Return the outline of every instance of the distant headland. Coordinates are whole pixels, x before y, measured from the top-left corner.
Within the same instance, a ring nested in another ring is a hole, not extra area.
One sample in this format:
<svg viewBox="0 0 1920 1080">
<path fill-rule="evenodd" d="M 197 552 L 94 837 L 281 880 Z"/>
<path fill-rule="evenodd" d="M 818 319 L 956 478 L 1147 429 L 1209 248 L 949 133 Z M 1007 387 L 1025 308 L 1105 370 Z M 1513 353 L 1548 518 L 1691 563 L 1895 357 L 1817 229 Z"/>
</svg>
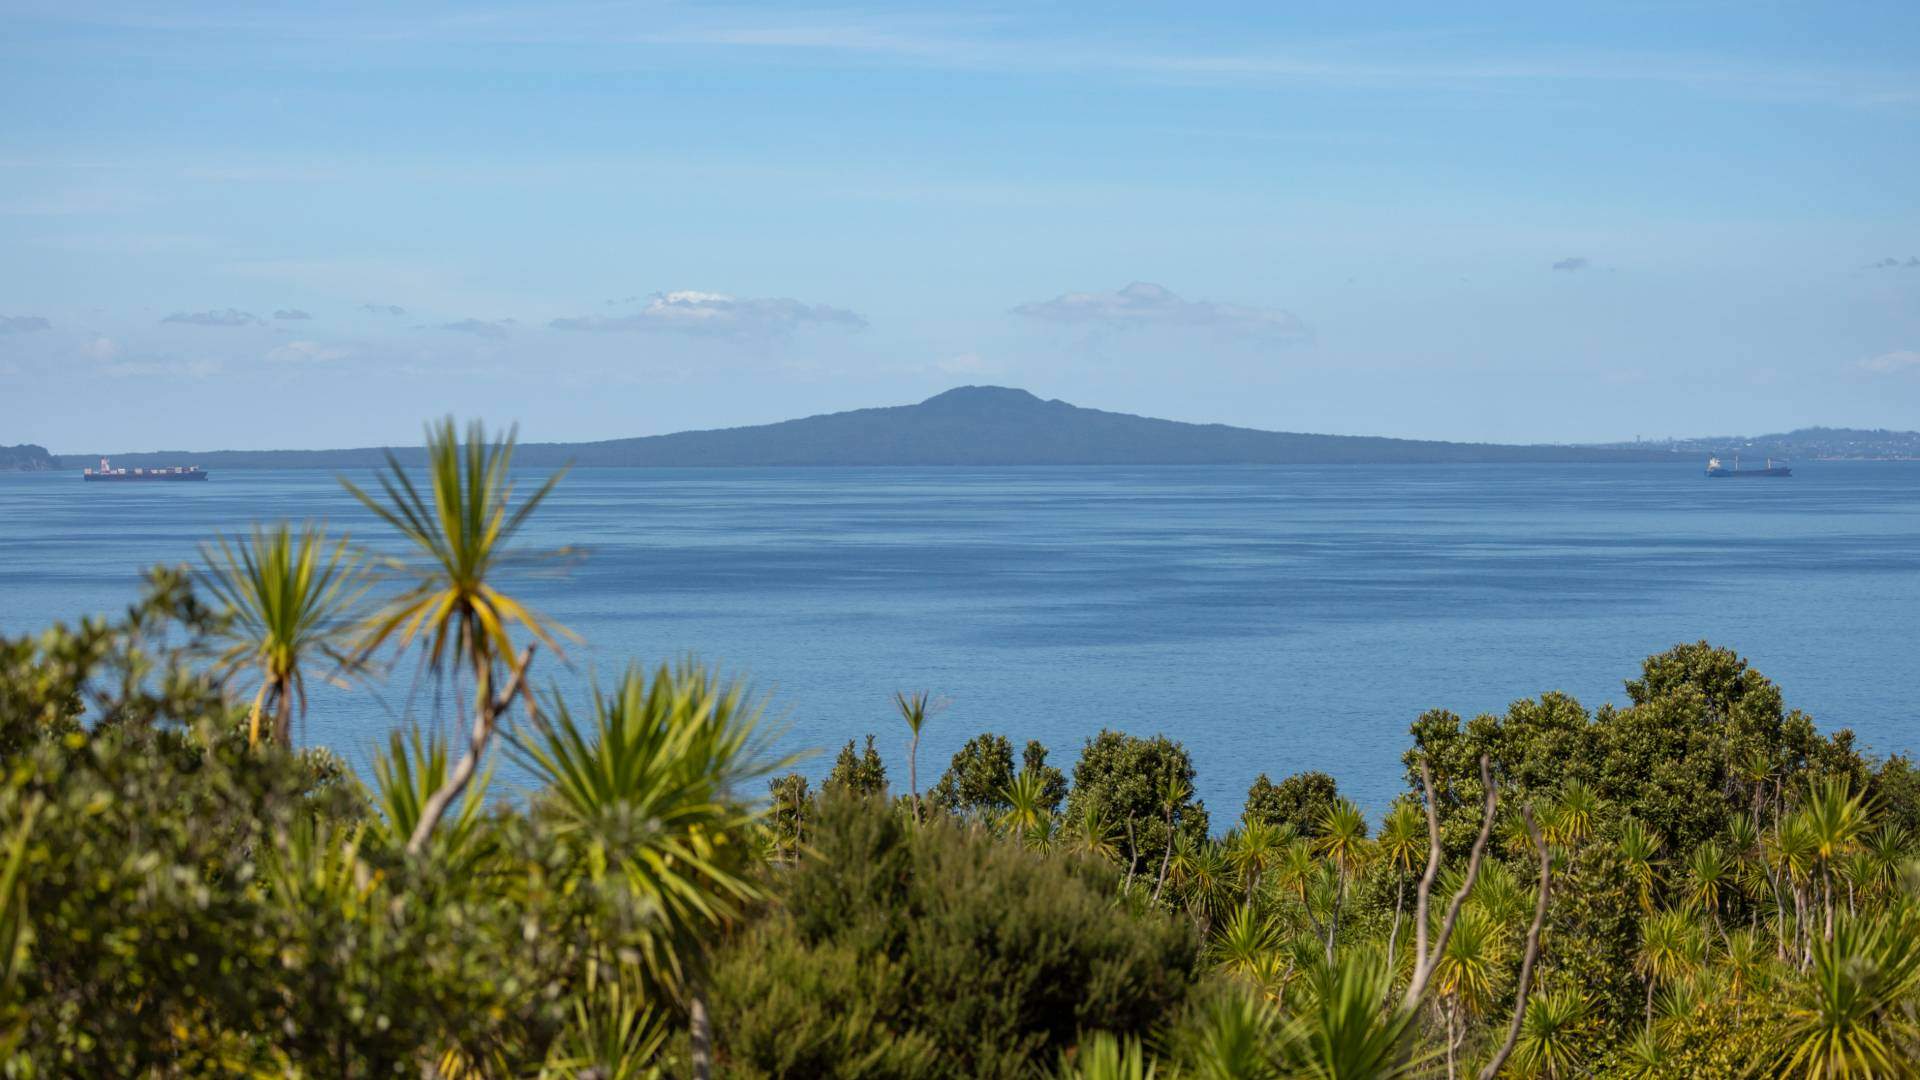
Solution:
<svg viewBox="0 0 1920 1080">
<path fill-rule="evenodd" d="M 531 466 L 555 466 L 569 462 L 581 467 L 1111 465 L 1541 463 L 1679 461 L 1679 456 L 1663 449 L 1486 444 L 1281 432 L 1173 421 L 1078 407 L 1059 400 L 1044 400 L 1024 390 L 990 386 L 961 386 L 915 404 L 848 411 L 761 425 L 579 443 L 526 443 L 516 461 Z M 368 448 L 324 450 L 113 453 L 116 463 L 138 466 L 190 463 L 207 468 L 354 468 L 378 465 L 390 449 L 406 461 L 418 457 L 419 448 Z M 67 466 L 94 458 L 93 454 L 65 456 Z"/>
<path fill-rule="evenodd" d="M 59 467 L 58 461 L 42 446 L 31 444 L 23 444 L 12 446 L 0 446 L 0 471 L 49 471 Z"/>
</svg>

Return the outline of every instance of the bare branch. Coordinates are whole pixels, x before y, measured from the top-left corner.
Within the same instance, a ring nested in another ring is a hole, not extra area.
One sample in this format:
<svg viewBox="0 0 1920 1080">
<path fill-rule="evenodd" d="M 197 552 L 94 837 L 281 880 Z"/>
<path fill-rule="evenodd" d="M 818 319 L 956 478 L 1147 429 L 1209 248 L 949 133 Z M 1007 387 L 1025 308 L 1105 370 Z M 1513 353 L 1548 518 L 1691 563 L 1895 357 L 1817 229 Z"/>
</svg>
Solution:
<svg viewBox="0 0 1920 1080">
<path fill-rule="evenodd" d="M 1424 994 L 1427 983 L 1454 930 L 1462 905 L 1475 884 L 1495 818 L 1497 794 L 1488 756 L 1484 754 L 1479 759 L 1485 797 L 1482 825 L 1471 851 L 1466 875 L 1459 889 L 1454 895 L 1430 952 L 1423 949 L 1416 959 L 1416 966 L 1404 1000 L 1407 1008 L 1416 1008 Z M 1432 878 L 1436 875 L 1439 852 L 1437 823 L 1430 798 L 1429 803 L 1430 835 L 1433 841 L 1428 870 L 1422 881 L 1421 909 L 1423 915 Z M 1423 779 L 1431 783 L 1423 762 Z"/>
<path fill-rule="evenodd" d="M 1424 807 L 1428 827 L 1430 844 L 1427 864 L 1417 887 L 1415 921 L 1415 978 L 1421 978 L 1428 953 L 1429 898 L 1443 855 L 1436 807 L 1437 801 L 1430 765 L 1423 755 L 1420 765 L 1425 798 Z"/>
<path fill-rule="evenodd" d="M 526 674 L 536 647 L 530 644 L 523 650 L 508 682 L 500 695 L 483 702 L 476 714 L 468 748 L 447 779 L 427 800 L 406 849 L 409 856 L 416 856 L 424 850 L 432 833 L 450 805 L 467 787 L 490 743 L 496 720 L 524 690 Z"/>
<path fill-rule="evenodd" d="M 1494 1080 L 1514 1049 L 1522 1026 L 1530 989 L 1531 978 L 1540 950 L 1540 937 L 1549 906 L 1550 871 L 1551 857 L 1547 842 L 1535 822 L 1530 806 L 1522 806 L 1522 816 L 1541 863 L 1535 914 L 1526 938 L 1525 949 L 1516 991 L 1516 1001 L 1505 1040 L 1495 1055 L 1480 1073 L 1480 1080 Z"/>
</svg>

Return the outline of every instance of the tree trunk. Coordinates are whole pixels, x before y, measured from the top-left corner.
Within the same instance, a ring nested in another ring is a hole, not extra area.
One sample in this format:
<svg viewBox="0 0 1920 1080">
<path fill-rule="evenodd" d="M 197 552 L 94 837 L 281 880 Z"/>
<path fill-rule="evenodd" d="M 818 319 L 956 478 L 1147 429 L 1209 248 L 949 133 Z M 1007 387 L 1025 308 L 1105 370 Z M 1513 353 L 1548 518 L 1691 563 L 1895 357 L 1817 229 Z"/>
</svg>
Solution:
<svg viewBox="0 0 1920 1080">
<path fill-rule="evenodd" d="M 1170 806 L 1166 818 L 1167 836 L 1153 898 L 1156 903 L 1160 900 L 1166 878 L 1174 836 L 1172 824 L 1172 810 Z"/>
<path fill-rule="evenodd" d="M 490 744 L 497 718 L 523 689 L 527 670 L 534 652 L 533 646 L 528 646 L 522 653 L 506 688 L 499 698 L 490 697 L 490 673 L 484 668 L 480 674 L 474 723 L 468 748 L 446 780 L 428 799 L 422 808 L 421 816 L 407 844 L 408 856 L 418 856 L 425 848 L 432 833 L 452 802 L 463 793 Z"/>
<path fill-rule="evenodd" d="M 918 824 L 922 821 L 920 801 L 917 791 L 917 749 L 920 738 L 920 730 L 915 727 L 910 747 L 909 763 L 910 789 L 915 823 Z"/>
<path fill-rule="evenodd" d="M 710 1080 L 712 1073 L 712 1039 L 711 1024 L 703 991 L 696 989 L 689 994 L 688 1011 L 691 1069 L 694 1080 Z"/>
<path fill-rule="evenodd" d="M 1540 871 L 1536 910 L 1526 938 L 1524 953 L 1516 990 L 1516 1004 L 1505 1039 L 1493 1058 L 1479 1073 L 1480 1080 L 1493 1080 L 1514 1050 L 1522 1026 L 1534 967 L 1540 952 L 1540 937 L 1549 907 L 1551 854 L 1544 836 L 1535 825 L 1530 806 L 1523 806 L 1522 815 L 1538 852 Z"/>
<path fill-rule="evenodd" d="M 1394 962 L 1396 953 L 1397 938 L 1400 928 L 1404 899 L 1405 876 L 1403 872 L 1396 872 L 1396 905 L 1387 948 L 1387 968 L 1390 982 L 1395 968 Z"/>
<path fill-rule="evenodd" d="M 1456 1074 L 1456 1050 L 1458 1043 L 1455 1036 L 1456 1020 L 1456 1010 L 1450 1002 L 1445 1011 L 1446 1019 L 1446 1064 L 1448 1080 L 1455 1080 Z"/>
<path fill-rule="evenodd" d="M 294 703 L 290 685 L 284 680 L 278 685 L 275 718 L 275 736 L 281 746 L 289 749 L 293 748 L 292 728 L 293 708 Z"/>
</svg>

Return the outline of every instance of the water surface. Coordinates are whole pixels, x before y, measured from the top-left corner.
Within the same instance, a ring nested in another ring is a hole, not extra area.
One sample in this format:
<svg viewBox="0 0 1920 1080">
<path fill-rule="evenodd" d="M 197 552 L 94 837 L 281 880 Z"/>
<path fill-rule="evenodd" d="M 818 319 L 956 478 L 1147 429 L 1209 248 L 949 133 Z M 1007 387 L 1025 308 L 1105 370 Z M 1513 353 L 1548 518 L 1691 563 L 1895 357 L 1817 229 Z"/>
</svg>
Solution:
<svg viewBox="0 0 1920 1080">
<path fill-rule="evenodd" d="M 1046 742 L 1063 768 L 1100 727 L 1179 738 L 1194 753 L 1200 792 L 1217 816 L 1235 813 L 1253 776 L 1322 768 L 1375 811 L 1397 793 L 1408 722 L 1427 707 L 1472 714 L 1556 688 L 1592 705 L 1625 699 L 1621 684 L 1650 652 L 1702 637 L 1740 650 L 1825 728 L 1848 726 L 1879 752 L 1914 750 L 1916 643 L 1920 641 L 1920 464 L 1804 463 L 1791 480 L 1704 480 L 1696 468 L 1661 465 L 1548 466 L 581 470 L 570 475 L 524 537 L 529 546 L 589 548 L 566 575 L 521 582 L 536 606 L 582 634 L 573 672 L 543 666 L 561 685 L 693 653 L 751 677 L 787 726 L 786 745 L 824 749 L 806 768 L 819 775 L 845 740 L 873 731 L 903 786 L 905 735 L 887 701 L 894 688 L 930 688 L 950 702 L 923 740 L 919 773 L 927 784 L 963 740 L 984 729 Z M 193 560 L 200 541 L 256 520 L 317 518 L 384 545 L 383 528 L 324 472 L 230 470 L 203 484 L 86 485 L 73 474 L 0 474 L 0 632 L 125 606 L 146 564 Z M 359 762 L 408 707 L 407 682 L 316 698 L 308 735 Z M 432 694 L 413 694 L 413 711 L 432 723 Z"/>
</svg>

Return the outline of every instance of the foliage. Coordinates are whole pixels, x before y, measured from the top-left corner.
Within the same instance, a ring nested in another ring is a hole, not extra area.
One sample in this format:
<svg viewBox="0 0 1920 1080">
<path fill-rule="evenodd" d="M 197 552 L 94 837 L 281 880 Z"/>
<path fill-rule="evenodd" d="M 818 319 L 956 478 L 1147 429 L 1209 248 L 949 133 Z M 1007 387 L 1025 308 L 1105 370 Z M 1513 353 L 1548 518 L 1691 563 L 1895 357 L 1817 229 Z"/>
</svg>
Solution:
<svg viewBox="0 0 1920 1080">
<path fill-rule="evenodd" d="M 776 880 L 779 914 L 757 932 L 730 943 L 715 968 L 715 1016 L 725 1060 L 741 1062 L 746 1075 L 917 1075 L 831 1066 L 816 1056 L 795 1064 L 790 1032 L 803 1029 L 842 1046 L 856 1045 L 852 1031 L 885 1031 L 885 1037 L 866 1043 L 878 1049 L 902 1040 L 933 1047 L 943 1075 L 1014 1077 L 1051 1060 L 1084 1030 L 1151 1031 L 1179 1005 L 1188 987 L 1197 947 L 1192 935 L 1161 915 L 1128 916 L 1115 900 L 1113 870 L 1068 854 L 1037 855 L 936 818 L 917 830 L 896 811 L 872 800 L 829 797 L 821 803 L 810 856 Z M 775 955 L 788 982 L 817 989 L 807 995 L 781 995 L 778 1017 L 761 1012 L 770 989 L 757 961 Z"/>
<path fill-rule="evenodd" d="M 884 762 L 875 747 L 875 738 L 870 733 L 866 738 L 864 750 L 856 753 L 854 740 L 850 740 L 837 756 L 834 766 L 823 784 L 823 792 L 837 794 L 863 796 L 884 796 L 888 788 L 887 773 Z"/>
<path fill-rule="evenodd" d="M 1073 771 L 1073 780 L 1066 807 L 1069 818 L 1095 814 L 1110 822 L 1126 838 L 1122 856 L 1133 871 L 1150 871 L 1170 849 L 1175 833 L 1202 839 L 1208 832 L 1208 816 L 1203 804 L 1192 796 L 1193 766 L 1185 748 L 1165 737 L 1140 738 L 1105 729 L 1087 742 Z"/>
<path fill-rule="evenodd" d="M 1272 784 L 1265 773 L 1260 774 L 1249 788 L 1242 813 L 1242 821 L 1289 827 L 1296 835 L 1319 837 L 1325 816 L 1340 799 L 1336 783 L 1328 773 L 1309 771 L 1287 776 L 1278 785 Z"/>
<path fill-rule="evenodd" d="M 1014 774 L 1012 745 L 1008 739 L 998 734 L 984 733 L 970 739 L 953 755 L 949 767 L 929 793 L 928 801 L 934 808 L 963 816 L 993 817 L 1005 812 L 1007 806 L 1003 793 L 1012 785 Z"/>
<path fill-rule="evenodd" d="M 307 705 L 303 666 L 310 660 L 327 659 L 344 668 L 354 665 L 350 655 L 351 613 L 366 589 L 359 561 L 342 539 L 329 549 L 323 529 L 309 525 L 297 534 L 285 523 L 269 528 L 255 527 L 250 539 L 235 546 L 223 537 L 204 549 L 208 569 L 200 578 L 226 609 L 215 634 L 224 646 L 215 662 L 215 671 L 226 676 L 251 676 L 259 685 L 249 712 L 249 742 L 259 742 L 263 717 L 271 708 L 274 721 L 271 736 L 283 746 L 293 746 L 292 722 L 297 712 L 304 717 Z"/>
</svg>

